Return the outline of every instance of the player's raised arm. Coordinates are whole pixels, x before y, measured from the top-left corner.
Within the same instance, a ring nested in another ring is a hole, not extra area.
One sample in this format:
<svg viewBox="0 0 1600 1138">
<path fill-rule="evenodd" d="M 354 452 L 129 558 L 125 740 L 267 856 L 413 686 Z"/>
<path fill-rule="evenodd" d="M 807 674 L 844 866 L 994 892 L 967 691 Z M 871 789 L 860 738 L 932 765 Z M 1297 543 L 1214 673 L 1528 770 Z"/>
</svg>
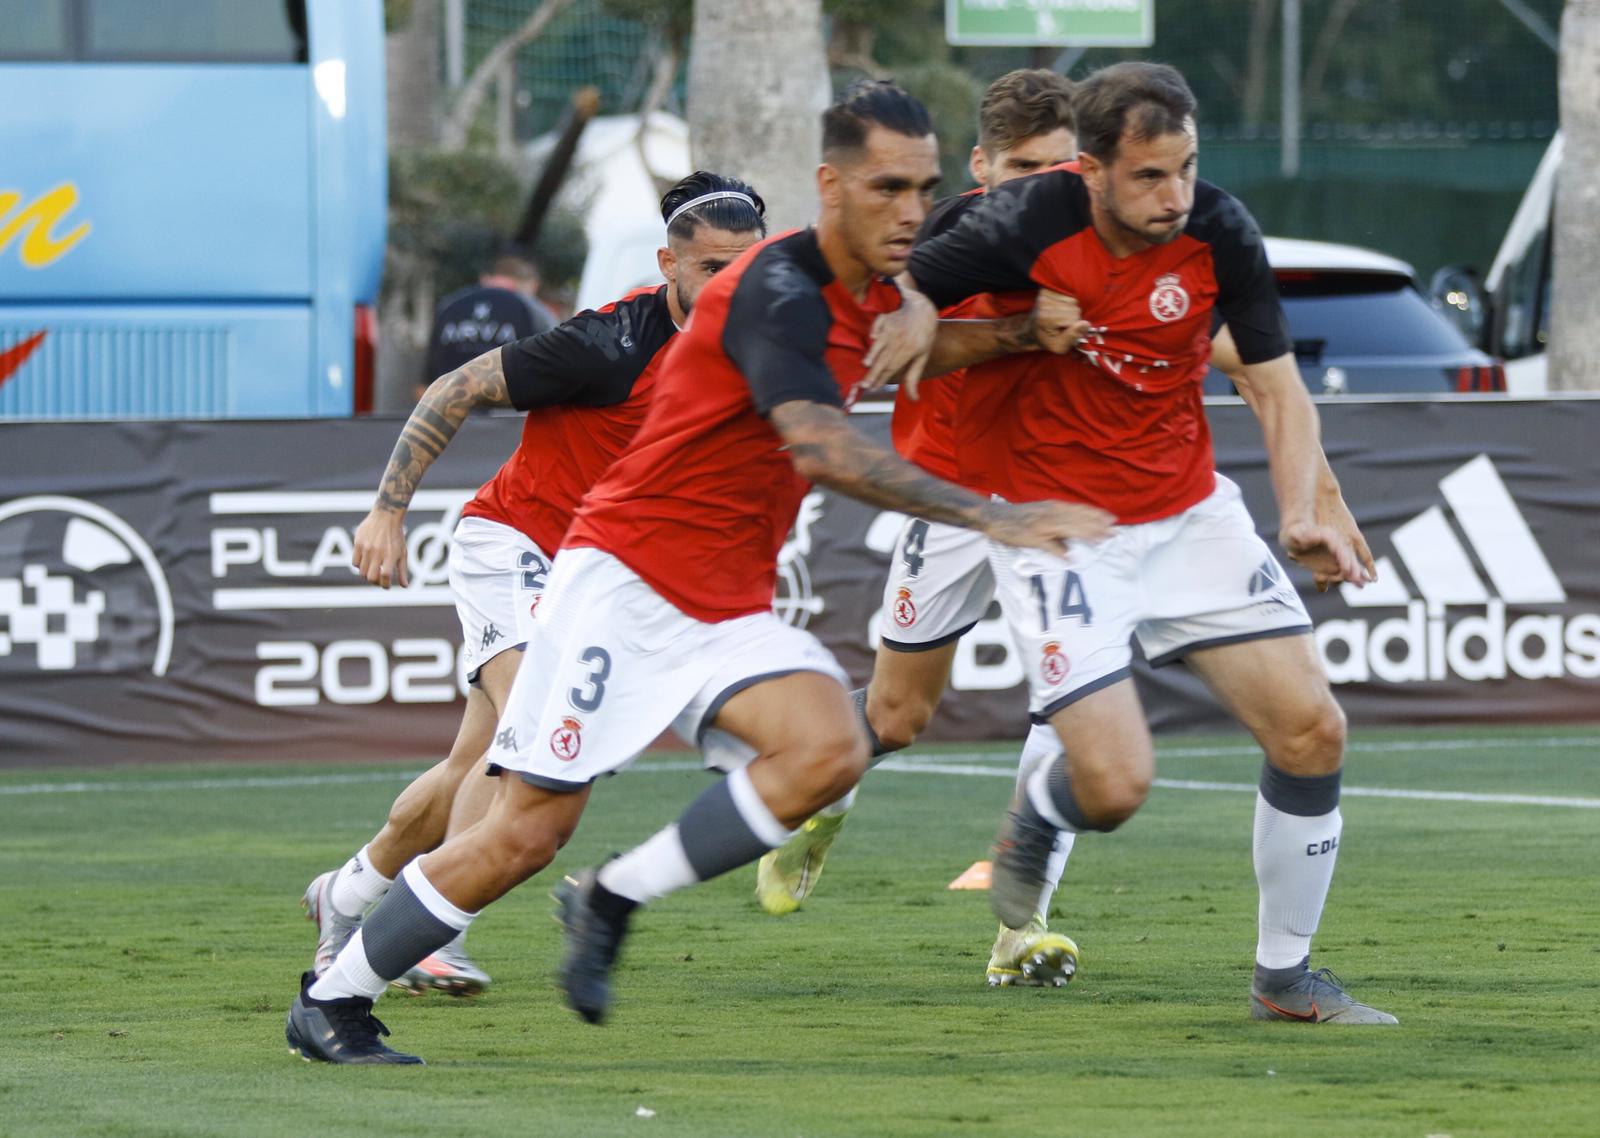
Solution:
<svg viewBox="0 0 1600 1138">
<path fill-rule="evenodd" d="M 1311 571 L 1320 590 L 1342 580 L 1361 586 L 1376 578 L 1370 552 L 1341 495 L 1321 447 L 1319 417 L 1299 372 L 1259 228 L 1240 204 L 1224 194 L 1211 202 L 1199 222 L 1213 235 L 1219 290 L 1217 309 L 1226 324 L 1226 351 L 1218 352 L 1232 380 L 1261 423 L 1280 519 L 1279 540 L 1290 557 Z"/>
<path fill-rule="evenodd" d="M 502 349 L 496 347 L 431 383 L 405 424 L 384 471 L 375 504 L 354 534 L 353 565 L 367 581 L 386 589 L 393 584 L 408 584 L 403 519 L 420 481 L 474 408 L 512 405 L 501 360 Z"/>
<path fill-rule="evenodd" d="M 1070 214 L 1068 204 L 1055 200 L 1070 190 L 1049 172 L 1000 184 L 973 204 L 950 229 L 918 244 L 912 252 L 909 269 L 917 288 L 941 309 L 977 294 L 1022 291 L 1038 287 L 1031 274 L 1039 255 L 1059 238 L 1063 218 Z"/>
<path fill-rule="evenodd" d="M 927 473 L 854 430 L 841 407 L 793 399 L 773 407 L 766 417 L 783 438 L 798 473 L 807 479 L 873 505 L 979 531 L 1001 543 L 1065 555 L 1068 541 L 1097 540 L 1107 535 L 1114 519 L 1099 508 L 1062 502 L 1045 502 L 1016 505 L 992 501 Z"/>
<path fill-rule="evenodd" d="M 618 305 L 613 319 L 592 311 L 581 312 L 559 326 L 490 351 L 433 382 L 403 428 L 385 470 L 374 505 L 355 533 L 353 564 L 366 580 L 383 588 L 407 584 L 404 516 L 422 478 L 475 408 L 508 407 L 524 411 L 557 404 L 608 406 L 626 400 L 640 353 L 652 353 L 658 345 L 636 327 L 629 309 Z"/>
</svg>

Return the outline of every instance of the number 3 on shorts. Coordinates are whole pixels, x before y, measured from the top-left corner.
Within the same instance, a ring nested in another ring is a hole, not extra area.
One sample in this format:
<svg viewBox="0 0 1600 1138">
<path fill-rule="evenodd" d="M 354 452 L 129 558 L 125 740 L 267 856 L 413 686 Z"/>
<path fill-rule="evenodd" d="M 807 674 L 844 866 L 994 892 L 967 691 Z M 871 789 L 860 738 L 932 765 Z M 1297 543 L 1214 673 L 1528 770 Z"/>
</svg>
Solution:
<svg viewBox="0 0 1600 1138">
<path fill-rule="evenodd" d="M 605 649 L 598 646 L 590 646 L 578 657 L 581 663 L 591 665 L 592 669 L 587 679 L 587 691 L 579 687 L 572 688 L 569 693 L 569 699 L 573 706 L 579 710 L 588 713 L 597 711 L 605 695 L 605 681 L 609 678 L 611 670 L 611 657 Z"/>
<path fill-rule="evenodd" d="M 1079 573 L 1067 569 L 1062 587 L 1058 616 L 1063 619 L 1078 617 L 1085 628 L 1091 625 L 1093 615 Z M 1040 573 L 1030 576 L 1031 591 L 1038 604 L 1042 632 L 1049 633 L 1051 621 L 1048 608 L 1045 578 Z"/>
</svg>

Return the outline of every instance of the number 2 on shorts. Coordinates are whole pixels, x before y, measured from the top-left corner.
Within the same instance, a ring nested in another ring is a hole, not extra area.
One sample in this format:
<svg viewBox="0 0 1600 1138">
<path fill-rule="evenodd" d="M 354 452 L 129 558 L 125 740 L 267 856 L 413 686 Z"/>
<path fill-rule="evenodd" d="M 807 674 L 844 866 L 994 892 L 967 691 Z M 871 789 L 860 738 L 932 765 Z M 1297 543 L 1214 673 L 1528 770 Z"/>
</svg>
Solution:
<svg viewBox="0 0 1600 1138">
<path fill-rule="evenodd" d="M 918 519 L 913 521 L 908 531 L 902 554 L 908 577 L 917 578 L 925 561 L 923 554 L 930 526 L 927 521 Z"/>
<path fill-rule="evenodd" d="M 1058 614 L 1063 619 L 1078 617 L 1084 627 L 1091 625 L 1093 613 L 1089 603 L 1079 574 L 1072 570 L 1066 570 Z M 1041 632 L 1049 632 L 1051 622 L 1044 576 L 1040 574 L 1030 576 L 1030 587 L 1039 609 Z"/>
<path fill-rule="evenodd" d="M 609 678 L 612 664 L 610 655 L 605 649 L 598 646 L 590 646 L 578 657 L 581 663 L 592 665 L 592 669 L 587 679 L 587 691 L 579 687 L 573 687 L 569 693 L 569 699 L 573 706 L 582 712 L 595 712 L 599 707 L 605 695 L 605 681 Z"/>
</svg>

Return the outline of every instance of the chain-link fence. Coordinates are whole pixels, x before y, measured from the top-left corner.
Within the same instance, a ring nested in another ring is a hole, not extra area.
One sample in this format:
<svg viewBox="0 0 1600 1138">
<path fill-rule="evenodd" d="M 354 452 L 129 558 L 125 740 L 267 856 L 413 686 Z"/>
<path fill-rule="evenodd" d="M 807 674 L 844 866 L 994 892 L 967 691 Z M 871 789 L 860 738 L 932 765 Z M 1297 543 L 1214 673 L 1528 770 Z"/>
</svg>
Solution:
<svg viewBox="0 0 1600 1138">
<path fill-rule="evenodd" d="M 513 122 L 515 138 L 526 141 L 556 127 L 575 89 L 592 85 L 600 90 L 602 115 L 636 111 L 649 85 L 657 42 L 654 29 L 639 21 L 617 18 L 606 11 L 600 0 L 577 0 L 518 54 L 516 62 Z M 542 0 L 467 0 L 462 6 L 464 71 L 468 76 L 499 41 L 510 35 L 541 5 Z"/>
<path fill-rule="evenodd" d="M 1147 58 L 1171 63 L 1185 73 L 1199 100 L 1203 175 L 1239 194 L 1273 233 L 1370 245 L 1410 260 L 1424 276 L 1445 262 L 1466 261 L 1486 265 L 1558 122 L 1555 40 L 1562 0 L 1299 0 L 1299 146 L 1285 147 L 1284 0 L 1156 0 L 1156 41 L 1150 49 L 948 49 L 948 59 L 984 83 L 1017 66 L 1057 66 L 1076 78 L 1123 58 Z M 601 0 L 578 0 L 518 54 L 512 120 L 517 140 L 529 139 L 556 125 L 574 88 L 590 84 L 602 90 L 602 113 L 630 113 L 642 102 L 660 49 L 659 28 L 609 14 Z M 465 73 L 537 8 L 541 0 L 462 0 Z M 935 29 L 943 19 L 943 0 L 906 0 L 883 19 L 899 23 L 879 44 L 905 40 L 908 22 L 923 21 L 935 34 L 913 38 L 919 56 L 882 61 L 890 74 L 939 61 L 922 57 L 942 49 Z M 970 145 L 976 124 L 941 120 L 941 132 L 958 134 L 956 152 Z M 681 112 L 681 70 L 666 107 Z"/>
</svg>

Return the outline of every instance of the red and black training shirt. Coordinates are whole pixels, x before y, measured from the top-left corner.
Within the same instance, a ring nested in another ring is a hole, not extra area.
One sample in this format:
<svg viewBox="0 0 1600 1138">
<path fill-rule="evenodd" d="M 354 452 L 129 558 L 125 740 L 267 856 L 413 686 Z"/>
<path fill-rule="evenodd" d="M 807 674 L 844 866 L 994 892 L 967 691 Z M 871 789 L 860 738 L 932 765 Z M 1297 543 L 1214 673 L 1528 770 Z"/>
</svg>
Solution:
<svg viewBox="0 0 1600 1138">
<path fill-rule="evenodd" d="M 499 349 L 512 407 L 528 412 L 518 448 L 462 511 L 465 516 L 481 517 L 518 529 L 549 554 L 557 550 L 585 493 L 630 443 L 644 421 L 667 345 L 677 332 L 667 300 L 667 285 L 635 290 L 608 306 L 579 313 L 556 327 Z"/>
<path fill-rule="evenodd" d="M 784 233 L 757 244 L 716 275 L 701 293 L 687 326 L 667 351 L 648 416 L 634 443 L 589 492 L 567 535 L 566 547 L 598 547 L 619 559 L 679 610 L 700 621 L 718 622 L 770 610 L 775 587 L 777 557 L 810 484 L 796 473 L 781 437 L 765 417 L 774 407 L 794 400 L 848 407 L 857 392 L 875 318 L 901 305 L 899 289 L 887 279 L 875 278 L 860 302 L 834 277 L 811 230 Z"/>
<path fill-rule="evenodd" d="M 914 250 L 910 269 L 919 286 L 941 308 L 975 295 L 1045 287 L 1075 297 L 1093 330 L 1070 356 L 1015 389 L 1002 412 L 986 423 L 982 415 L 955 414 L 956 449 L 964 482 L 982 482 L 1013 500 L 1063 498 L 1096 504 L 1127 525 L 1171 516 L 1206 498 L 1215 486 L 1214 460 L 1201 398 L 1214 314 L 1229 326 L 1246 365 L 1287 354 L 1291 343 L 1259 228 L 1239 201 L 1207 182 L 1197 182 L 1190 219 L 1176 240 L 1121 258 L 1114 257 L 1093 229 L 1088 191 L 1080 175 L 1064 166 L 1003 184 L 966 210 L 956 224 Z M 969 378 L 959 400 L 980 398 Z"/>
</svg>

